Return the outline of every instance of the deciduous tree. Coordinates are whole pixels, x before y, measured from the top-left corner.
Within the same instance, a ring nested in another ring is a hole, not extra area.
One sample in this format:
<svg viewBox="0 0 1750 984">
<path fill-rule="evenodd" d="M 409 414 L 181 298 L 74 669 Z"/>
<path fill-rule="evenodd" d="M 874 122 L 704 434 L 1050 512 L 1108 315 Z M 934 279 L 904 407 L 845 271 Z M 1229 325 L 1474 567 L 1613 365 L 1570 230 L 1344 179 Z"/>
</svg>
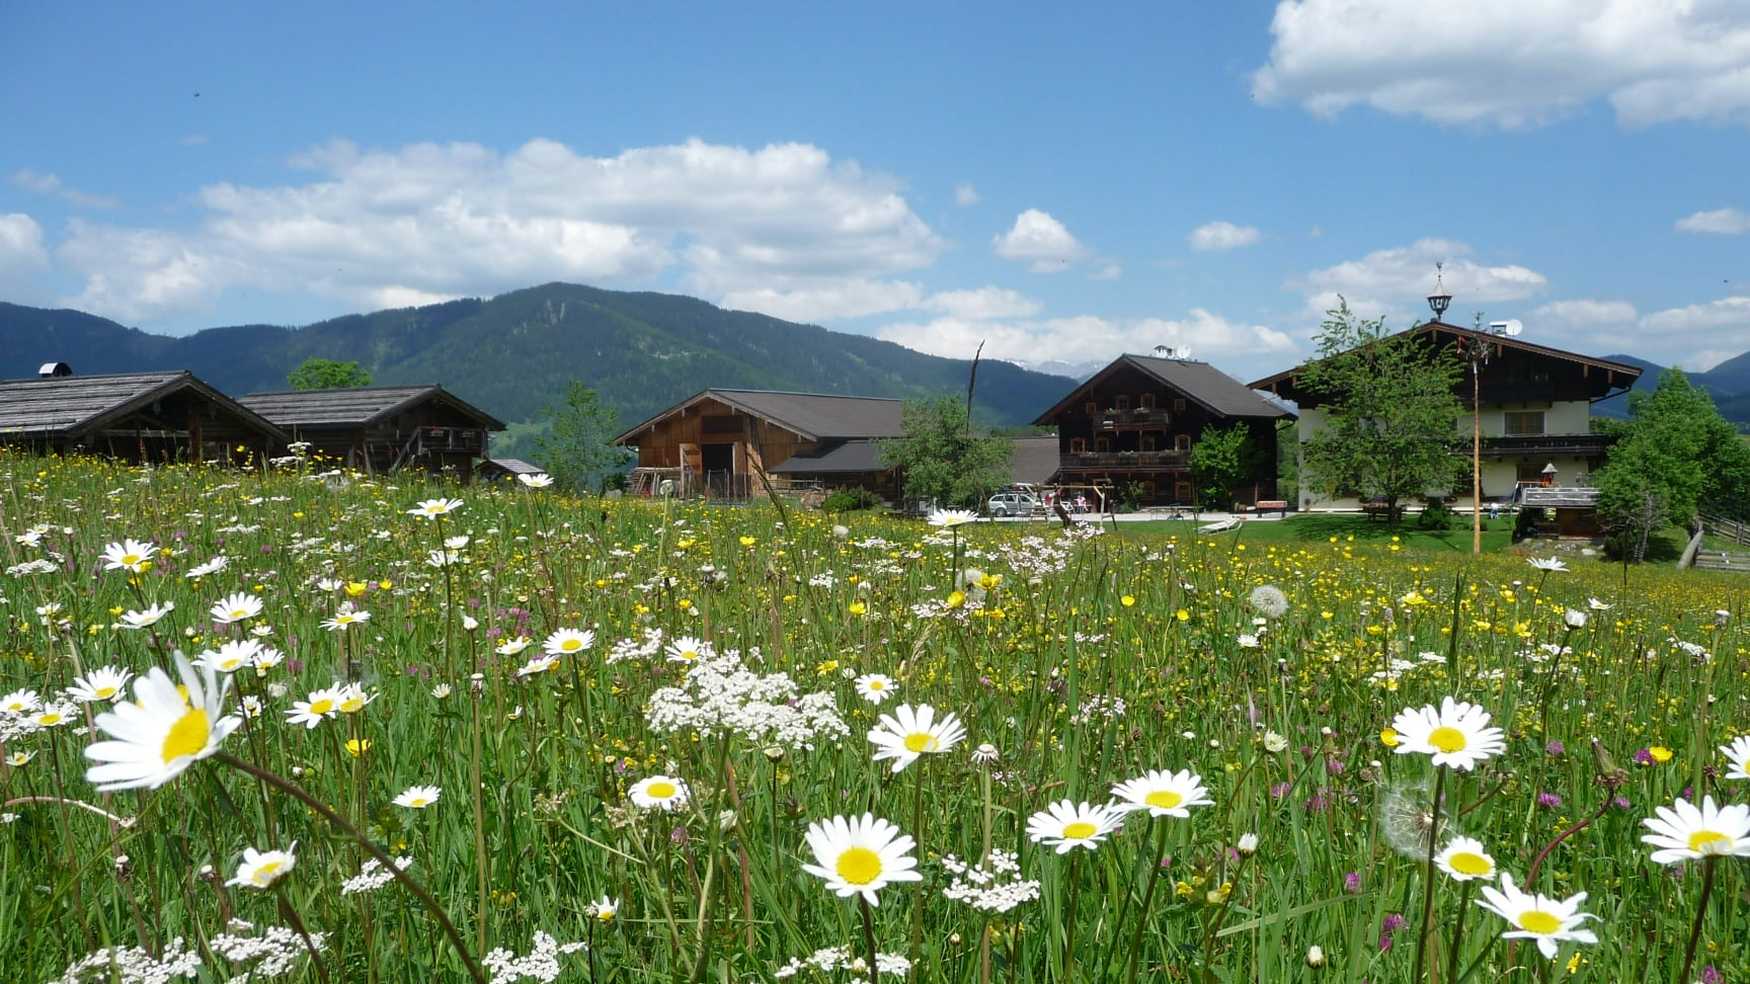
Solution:
<svg viewBox="0 0 1750 984">
<path fill-rule="evenodd" d="M 546 409 L 542 415 L 548 430 L 535 438 L 535 460 L 559 485 L 576 492 L 599 491 L 605 482 L 624 469 L 629 460 L 628 451 L 612 443 L 619 430 L 617 411 L 602 401 L 597 392 L 574 379 L 568 386 L 564 399 Z"/>
<path fill-rule="evenodd" d="M 965 403 L 957 397 L 943 396 L 927 400 L 907 402 L 902 411 L 903 436 L 882 441 L 879 448 L 884 465 L 901 468 L 905 497 L 914 500 L 933 500 L 943 506 L 977 506 L 989 493 L 1009 483 L 1013 443 L 1009 439 L 978 432 L 969 427 Z"/>
<path fill-rule="evenodd" d="M 320 390 L 369 386 L 373 380 L 371 374 L 356 361 L 340 361 L 317 357 L 312 357 L 305 360 L 288 374 L 288 383 L 294 390 Z"/>
</svg>

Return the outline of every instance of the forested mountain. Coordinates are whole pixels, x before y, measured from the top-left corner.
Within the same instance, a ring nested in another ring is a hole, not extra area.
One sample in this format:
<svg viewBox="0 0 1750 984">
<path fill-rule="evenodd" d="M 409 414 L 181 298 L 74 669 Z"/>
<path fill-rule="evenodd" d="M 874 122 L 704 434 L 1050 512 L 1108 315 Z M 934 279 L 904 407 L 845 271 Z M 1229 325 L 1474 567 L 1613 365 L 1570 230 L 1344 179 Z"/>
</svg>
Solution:
<svg viewBox="0 0 1750 984">
<path fill-rule="evenodd" d="M 310 356 L 358 361 L 382 384 L 436 382 L 507 421 L 528 421 L 558 397 L 573 377 L 599 391 L 629 425 L 709 385 L 900 397 L 965 391 L 970 362 L 926 355 L 889 342 L 722 308 L 691 297 L 553 283 L 494 297 L 346 316 L 296 328 L 250 325 L 210 328 L 181 338 L 151 334 L 77 311 L 40 309 L 0 303 L 0 378 L 30 375 L 44 361 L 65 361 L 79 374 L 186 367 L 230 394 L 285 388 L 286 373 Z M 1070 379 L 987 361 L 980 366 L 977 391 L 980 414 L 997 424 L 1025 424 L 1074 386 Z"/>
</svg>

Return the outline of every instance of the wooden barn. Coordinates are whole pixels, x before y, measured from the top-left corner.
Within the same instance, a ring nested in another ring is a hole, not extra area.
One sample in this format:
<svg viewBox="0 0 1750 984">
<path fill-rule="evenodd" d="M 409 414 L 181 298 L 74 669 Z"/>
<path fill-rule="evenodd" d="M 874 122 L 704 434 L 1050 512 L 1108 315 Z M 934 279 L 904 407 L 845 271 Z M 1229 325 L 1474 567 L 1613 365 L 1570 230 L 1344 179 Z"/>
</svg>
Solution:
<svg viewBox="0 0 1750 984">
<path fill-rule="evenodd" d="M 479 461 L 487 456 L 490 431 L 503 431 L 506 424 L 434 384 L 253 393 L 238 401 L 285 432 L 290 442 L 308 442 L 313 452 L 373 475 L 412 467 L 434 475 L 446 473 L 465 483 L 471 480 Z"/>
<path fill-rule="evenodd" d="M 614 439 L 616 444 L 637 448 L 638 458 L 632 477 L 632 492 L 650 495 L 668 481 L 675 494 L 738 498 L 765 493 L 758 476 L 766 474 L 776 488 L 864 486 L 883 493 L 893 476 L 881 467 L 873 440 L 901 435 L 901 401 L 877 398 L 738 389 L 707 389 L 632 427 Z"/>
<path fill-rule="evenodd" d="M 47 453 L 91 453 L 139 464 L 205 461 L 233 463 L 260 462 L 288 440 L 286 433 L 254 411 L 238 403 L 185 370 L 75 376 L 64 364 L 50 363 L 38 377 L 0 381 L 0 444 Z"/>
</svg>

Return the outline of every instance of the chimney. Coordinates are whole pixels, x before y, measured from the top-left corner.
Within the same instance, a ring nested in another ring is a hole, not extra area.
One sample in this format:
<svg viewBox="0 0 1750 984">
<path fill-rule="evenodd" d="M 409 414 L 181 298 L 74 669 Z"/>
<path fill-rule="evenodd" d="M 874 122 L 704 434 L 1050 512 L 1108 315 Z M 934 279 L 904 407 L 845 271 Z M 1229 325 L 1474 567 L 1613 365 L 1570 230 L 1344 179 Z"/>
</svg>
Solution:
<svg viewBox="0 0 1750 984">
<path fill-rule="evenodd" d="M 53 378 L 68 377 L 73 375 L 73 371 L 70 365 L 64 362 L 48 362 L 41 365 L 38 372 L 39 378 Z"/>
</svg>

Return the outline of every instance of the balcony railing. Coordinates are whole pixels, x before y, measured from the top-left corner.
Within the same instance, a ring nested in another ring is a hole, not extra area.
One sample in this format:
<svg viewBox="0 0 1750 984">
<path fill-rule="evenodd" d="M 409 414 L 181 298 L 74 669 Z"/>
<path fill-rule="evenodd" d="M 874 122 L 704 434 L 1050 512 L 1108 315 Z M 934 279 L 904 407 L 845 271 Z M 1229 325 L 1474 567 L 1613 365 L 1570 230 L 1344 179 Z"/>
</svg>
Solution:
<svg viewBox="0 0 1750 984">
<path fill-rule="evenodd" d="M 1189 465 L 1189 451 L 1167 450 L 1163 451 L 1134 451 L 1070 453 L 1062 455 L 1060 465 L 1064 468 L 1093 469 L 1156 469 L 1172 467 L 1183 467 Z"/>
<path fill-rule="evenodd" d="M 1484 456 L 1535 455 L 1540 454 L 1588 456 L 1604 453 L 1616 439 L 1612 434 L 1581 434 L 1512 435 L 1506 436 L 1484 437 L 1481 450 Z M 1460 447 L 1468 454 L 1470 442 L 1467 436 L 1460 440 Z"/>
<path fill-rule="evenodd" d="M 1109 428 L 1153 423 L 1165 425 L 1170 419 L 1170 412 L 1164 408 L 1157 408 L 1119 410 L 1107 408 L 1096 415 L 1095 422 L 1099 427 Z"/>
</svg>

